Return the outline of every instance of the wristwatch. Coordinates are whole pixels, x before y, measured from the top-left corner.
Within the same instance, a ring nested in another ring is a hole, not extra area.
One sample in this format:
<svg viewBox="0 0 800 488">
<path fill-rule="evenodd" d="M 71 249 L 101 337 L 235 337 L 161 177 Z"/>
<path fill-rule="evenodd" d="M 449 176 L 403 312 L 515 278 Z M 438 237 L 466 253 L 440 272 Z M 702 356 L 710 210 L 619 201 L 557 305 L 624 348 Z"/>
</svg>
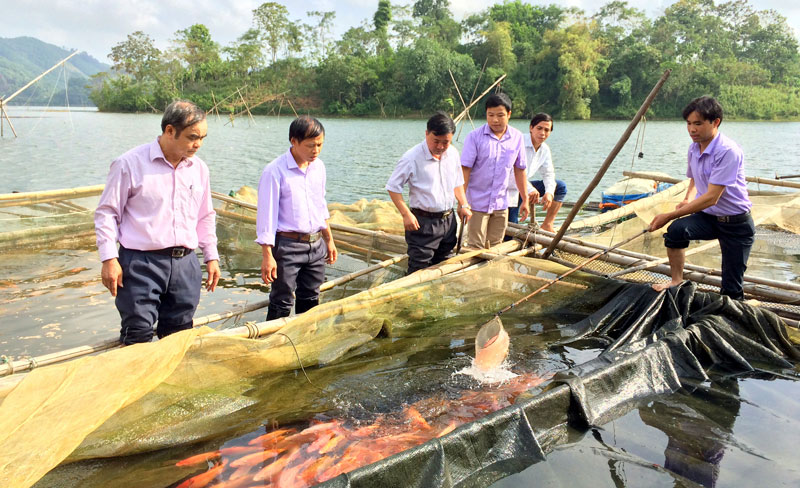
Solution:
<svg viewBox="0 0 800 488">
<path fill-rule="evenodd" d="M 459 204 L 458 207 L 459 209 L 463 208 L 470 209 L 471 211 L 471 206 L 468 204 L 463 205 Z"/>
</svg>

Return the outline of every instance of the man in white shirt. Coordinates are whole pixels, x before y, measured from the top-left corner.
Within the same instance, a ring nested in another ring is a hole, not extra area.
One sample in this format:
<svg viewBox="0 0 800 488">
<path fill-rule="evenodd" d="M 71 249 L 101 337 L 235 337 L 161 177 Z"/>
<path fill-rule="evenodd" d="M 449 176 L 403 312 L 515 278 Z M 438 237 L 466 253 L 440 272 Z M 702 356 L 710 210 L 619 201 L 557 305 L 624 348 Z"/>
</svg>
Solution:
<svg viewBox="0 0 800 488">
<path fill-rule="evenodd" d="M 531 206 L 540 201 L 547 212 L 541 227 L 542 230 L 554 232 L 553 223 L 567 192 L 565 182 L 555 179 L 555 175 L 550 148 L 545 142 L 553 130 L 553 121 L 551 115 L 544 113 L 538 113 L 532 118 L 530 126 L 530 138 L 526 141 L 525 146 L 528 164 L 526 171 L 529 182 L 528 189 L 529 202 Z M 514 185 L 509 185 L 508 199 L 509 205 L 518 204 L 519 200 L 519 195 Z M 518 207 L 509 206 L 509 222 L 518 222 Z M 542 180 L 530 180 L 538 170 L 541 174 Z"/>
<path fill-rule="evenodd" d="M 424 141 L 410 149 L 401 157 L 385 187 L 403 219 L 409 258 L 408 273 L 436 264 L 448 258 L 456 244 L 457 221 L 453 212 L 453 205 L 457 199 L 459 216 L 468 220 L 472 214 L 465 195 L 459 152 L 450 145 L 456 126 L 449 116 L 438 111 L 428 120 Z M 409 187 L 409 208 L 403 200 L 402 191 L 407 183 Z"/>
</svg>

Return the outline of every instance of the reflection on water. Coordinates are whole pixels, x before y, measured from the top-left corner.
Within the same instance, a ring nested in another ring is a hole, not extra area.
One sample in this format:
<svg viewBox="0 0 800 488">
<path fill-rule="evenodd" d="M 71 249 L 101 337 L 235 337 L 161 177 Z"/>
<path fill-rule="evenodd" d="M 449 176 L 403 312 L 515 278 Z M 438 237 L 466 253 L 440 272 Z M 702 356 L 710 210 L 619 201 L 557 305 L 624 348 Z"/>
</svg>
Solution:
<svg viewBox="0 0 800 488">
<path fill-rule="evenodd" d="M 796 460 L 796 440 L 800 434 L 800 405 L 796 400 L 800 394 L 800 382 L 794 379 L 761 374 L 756 376 L 734 378 L 722 376 L 704 384 L 686 385 L 676 393 L 647 401 L 624 416 L 586 433 L 572 432 L 570 441 L 548 454 L 547 462 L 534 465 L 522 472 L 495 483 L 495 488 L 508 488 L 520 486 L 667 487 L 704 487 L 799 486 L 800 478 Z"/>
</svg>

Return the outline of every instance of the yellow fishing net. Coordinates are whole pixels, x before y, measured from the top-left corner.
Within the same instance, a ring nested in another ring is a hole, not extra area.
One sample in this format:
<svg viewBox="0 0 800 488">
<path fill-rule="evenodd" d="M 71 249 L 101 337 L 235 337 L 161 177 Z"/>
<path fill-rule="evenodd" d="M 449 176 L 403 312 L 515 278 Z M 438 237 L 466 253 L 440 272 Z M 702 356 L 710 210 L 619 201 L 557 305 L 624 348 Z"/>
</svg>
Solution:
<svg viewBox="0 0 800 488">
<path fill-rule="evenodd" d="M 4 486 L 27 487 L 62 461 L 140 453 L 214 437 L 252 418 L 297 418 L 314 399 L 301 394 L 279 373 L 296 370 L 301 363 L 305 368 L 333 364 L 380 335 L 395 337 L 419 334 L 433 338 L 452 333 L 451 327 L 473 327 L 491 318 L 495 312 L 567 269 L 546 261 L 524 258 L 508 258 L 428 281 L 435 271 L 424 271 L 341 300 L 321 305 L 309 313 L 296 317 L 277 332 L 259 340 L 208 334 L 208 329 L 185 331 L 154 343 L 131 346 L 83 359 L 33 370 L 0 404 L 0 448 L 3 452 L 0 479 Z M 554 306 L 575 293 L 584 291 L 597 279 L 577 273 L 524 306 L 525 313 L 534 313 Z M 257 398 L 247 393 L 256 387 L 263 392 Z"/>
</svg>

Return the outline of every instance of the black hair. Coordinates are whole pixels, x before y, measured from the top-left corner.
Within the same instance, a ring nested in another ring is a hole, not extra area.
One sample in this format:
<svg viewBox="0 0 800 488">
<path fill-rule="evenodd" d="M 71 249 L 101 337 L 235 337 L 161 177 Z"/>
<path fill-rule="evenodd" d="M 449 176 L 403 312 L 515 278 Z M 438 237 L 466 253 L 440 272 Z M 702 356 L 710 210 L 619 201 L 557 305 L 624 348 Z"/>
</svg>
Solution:
<svg viewBox="0 0 800 488">
<path fill-rule="evenodd" d="M 551 132 L 554 128 L 554 124 L 552 116 L 546 113 L 538 113 L 533 116 L 530 123 L 530 127 L 534 127 L 541 122 L 545 121 L 549 121 L 551 124 Z"/>
<path fill-rule="evenodd" d="M 455 124 L 450 116 L 441 111 L 437 111 L 434 115 L 429 118 L 427 122 L 427 131 L 436 136 L 442 136 L 455 133 Z"/>
<path fill-rule="evenodd" d="M 206 119 L 206 113 L 192 102 L 185 100 L 175 100 L 167 106 L 162 117 L 161 125 L 162 133 L 166 131 L 166 127 L 170 125 L 174 127 L 176 132 L 175 137 L 178 137 L 184 129 L 193 125 Z"/>
<path fill-rule="evenodd" d="M 298 116 L 291 124 L 289 130 L 289 140 L 296 139 L 299 143 L 306 139 L 315 138 L 322 135 L 324 136 L 325 132 L 323 125 L 315 118 L 308 116 Z"/>
<path fill-rule="evenodd" d="M 500 107 L 500 106 L 505 107 L 508 112 L 512 112 L 512 102 L 508 95 L 504 93 L 500 92 L 500 93 L 493 94 L 488 97 L 485 103 L 485 109 L 487 110 L 491 108 Z"/>
<path fill-rule="evenodd" d="M 712 122 L 718 118 L 721 122 L 723 118 L 723 108 L 715 98 L 707 96 L 701 96 L 691 101 L 683 110 L 682 115 L 685 120 L 688 120 L 689 115 L 693 112 L 698 112 L 703 119 Z"/>
</svg>

